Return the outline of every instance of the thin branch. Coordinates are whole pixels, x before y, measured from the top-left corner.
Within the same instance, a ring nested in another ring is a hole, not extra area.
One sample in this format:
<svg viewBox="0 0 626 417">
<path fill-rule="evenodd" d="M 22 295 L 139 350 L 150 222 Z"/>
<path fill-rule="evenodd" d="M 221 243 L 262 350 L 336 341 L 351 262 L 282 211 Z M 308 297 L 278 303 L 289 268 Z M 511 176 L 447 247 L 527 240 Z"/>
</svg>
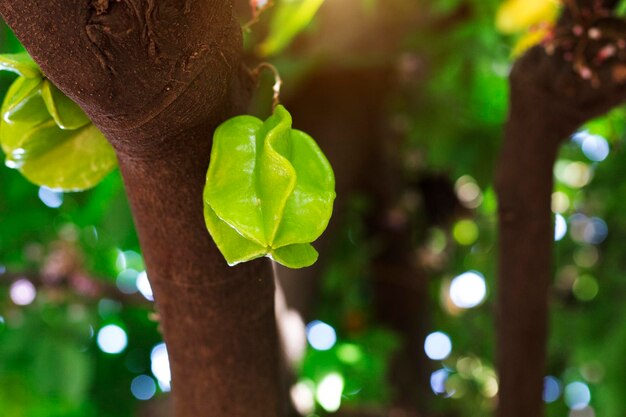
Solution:
<svg viewBox="0 0 626 417">
<path fill-rule="evenodd" d="M 246 23 L 242 27 L 242 31 L 246 32 L 250 31 L 252 26 L 259 22 L 261 15 L 270 8 L 274 5 L 274 2 L 270 0 L 264 5 L 260 8 L 257 8 L 256 4 L 257 2 L 256 0 L 252 0 L 251 2 L 252 14 L 252 18 Z"/>
<path fill-rule="evenodd" d="M 263 62 L 251 71 L 251 74 L 258 80 L 260 73 L 264 69 L 271 71 L 274 77 L 273 91 L 273 95 L 272 110 L 274 111 L 280 103 L 280 93 L 283 82 L 277 69 L 274 65 L 266 62 Z"/>
</svg>

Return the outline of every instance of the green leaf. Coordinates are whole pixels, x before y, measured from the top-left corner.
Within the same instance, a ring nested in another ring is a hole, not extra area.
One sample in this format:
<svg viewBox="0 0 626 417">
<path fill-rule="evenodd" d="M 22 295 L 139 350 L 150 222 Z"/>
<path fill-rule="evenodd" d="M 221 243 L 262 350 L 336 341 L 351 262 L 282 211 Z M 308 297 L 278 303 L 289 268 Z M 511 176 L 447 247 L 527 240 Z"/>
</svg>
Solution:
<svg viewBox="0 0 626 417">
<path fill-rule="evenodd" d="M 318 254 L 309 243 L 318 238 L 325 229 L 331 216 L 335 192 L 334 174 L 329 163 L 313 139 L 304 133 L 291 128 L 291 116 L 284 107 L 278 106 L 273 114 L 264 122 L 252 116 L 238 116 L 223 123 L 215 132 L 211 157 L 204 194 L 206 225 L 216 244 L 230 265 L 251 260 L 263 256 L 267 256 L 288 267 L 297 268 L 309 266 L 316 261 Z"/>
<path fill-rule="evenodd" d="M 2 120 L 0 124 L 0 143 L 5 154 L 7 166 L 18 169 L 27 179 L 38 185 L 66 191 L 78 191 L 93 187 L 116 166 L 116 159 L 112 149 L 104 137 L 94 125 L 88 124 L 80 129 L 70 130 L 62 130 L 48 113 L 40 92 L 41 81 L 20 77 L 11 86 L 2 107 Z"/>
<path fill-rule="evenodd" d="M 41 92 L 43 100 L 48 111 L 58 126 L 62 129 L 77 129 L 91 122 L 79 106 L 66 96 L 55 86 L 47 80 L 42 83 Z"/>
<path fill-rule="evenodd" d="M 14 54 L 4 54 L 0 55 L 0 70 L 5 70 L 14 72 L 25 78 L 42 78 L 42 73 L 38 66 L 26 52 L 21 52 Z"/>
<path fill-rule="evenodd" d="M 297 35 L 308 26 L 325 0 L 283 0 L 276 5 L 272 19 L 270 23 L 269 33 L 267 37 L 259 47 L 261 55 L 268 56 L 276 54 L 282 51 L 292 40 Z"/>
</svg>

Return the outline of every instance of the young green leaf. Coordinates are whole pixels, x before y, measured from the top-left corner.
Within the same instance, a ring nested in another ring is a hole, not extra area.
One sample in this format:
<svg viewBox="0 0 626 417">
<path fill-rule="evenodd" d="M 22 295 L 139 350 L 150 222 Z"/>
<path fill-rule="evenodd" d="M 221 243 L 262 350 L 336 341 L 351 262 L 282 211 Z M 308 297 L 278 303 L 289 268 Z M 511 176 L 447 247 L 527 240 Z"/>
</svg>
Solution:
<svg viewBox="0 0 626 417">
<path fill-rule="evenodd" d="M 296 36 L 309 25 L 325 0 L 283 0 L 276 5 L 272 19 L 270 23 L 270 28 L 268 36 L 259 47 L 261 55 L 268 56 L 281 52 L 292 40 Z"/>
<path fill-rule="evenodd" d="M 329 163 L 313 139 L 305 133 L 291 128 L 291 116 L 283 106 L 278 106 L 273 114 L 264 122 L 252 116 L 239 116 L 226 121 L 216 130 L 204 194 L 205 218 L 207 227 L 218 247 L 230 265 L 266 256 L 288 267 L 295 268 L 309 266 L 315 262 L 318 255 L 310 243 L 317 239 L 325 229 L 331 216 L 335 192 L 334 174 Z"/>
</svg>

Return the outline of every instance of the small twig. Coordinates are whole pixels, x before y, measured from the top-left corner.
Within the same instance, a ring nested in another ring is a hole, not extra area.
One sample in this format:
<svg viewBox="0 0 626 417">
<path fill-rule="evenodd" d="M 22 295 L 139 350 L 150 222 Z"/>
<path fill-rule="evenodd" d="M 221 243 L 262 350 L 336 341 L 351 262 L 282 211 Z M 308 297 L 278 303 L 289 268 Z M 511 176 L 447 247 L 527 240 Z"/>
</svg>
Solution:
<svg viewBox="0 0 626 417">
<path fill-rule="evenodd" d="M 274 75 L 273 96 L 272 110 L 274 111 L 280 103 L 280 93 L 283 81 L 276 67 L 268 62 L 263 62 L 251 71 L 251 74 L 258 80 L 260 73 L 263 69 L 267 69 L 271 71 Z"/>
<path fill-rule="evenodd" d="M 252 18 L 246 23 L 242 27 L 243 32 L 249 32 L 254 24 L 258 23 L 263 12 L 264 12 L 274 5 L 273 1 L 269 0 L 265 5 L 260 8 L 256 8 L 254 0 L 252 3 Z"/>
</svg>

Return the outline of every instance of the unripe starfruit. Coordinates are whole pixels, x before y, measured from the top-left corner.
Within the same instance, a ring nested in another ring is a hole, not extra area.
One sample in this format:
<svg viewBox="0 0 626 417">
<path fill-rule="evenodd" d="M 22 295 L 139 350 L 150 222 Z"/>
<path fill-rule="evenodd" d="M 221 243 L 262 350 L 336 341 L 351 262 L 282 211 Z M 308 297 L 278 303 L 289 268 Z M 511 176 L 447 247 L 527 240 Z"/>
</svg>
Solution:
<svg viewBox="0 0 626 417">
<path fill-rule="evenodd" d="M 238 116 L 228 120 L 218 127 L 214 134 L 210 165 L 207 174 L 204 195 L 204 210 L 207 229 L 230 266 L 261 257 L 266 256 L 290 268 L 299 268 L 312 265 L 319 255 L 310 243 L 317 239 L 326 228 L 331 217 L 335 195 L 335 181 L 332 167 L 314 140 L 304 132 L 293 129 L 291 116 L 285 108 L 279 105 L 265 122 L 253 116 Z"/>
<path fill-rule="evenodd" d="M 17 169 L 29 180 L 38 185 L 65 191 L 78 191 L 93 187 L 116 166 L 117 162 L 112 148 L 100 132 L 78 106 L 68 98 L 45 77 L 35 62 L 25 53 L 0 55 L 0 69 L 15 72 L 20 75 L 10 87 L 6 95 L 0 111 L 2 118 L 0 122 L 0 144 L 6 156 L 6 165 Z"/>
</svg>

